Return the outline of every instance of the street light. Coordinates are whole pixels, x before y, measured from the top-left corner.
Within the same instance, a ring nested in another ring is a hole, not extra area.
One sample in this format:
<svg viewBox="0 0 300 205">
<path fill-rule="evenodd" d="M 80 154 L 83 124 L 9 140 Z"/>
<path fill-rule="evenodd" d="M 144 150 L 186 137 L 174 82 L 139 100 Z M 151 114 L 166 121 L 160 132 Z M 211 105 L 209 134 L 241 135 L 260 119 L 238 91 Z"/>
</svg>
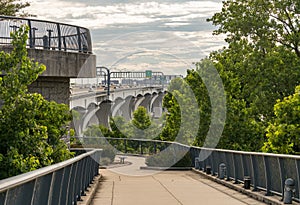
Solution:
<svg viewBox="0 0 300 205">
<path fill-rule="evenodd" d="M 110 71 L 107 67 L 101 66 L 95 68 L 97 69 L 97 68 L 101 69 L 105 69 L 107 72 L 107 86 L 108 84 L 107 91 L 107 95 L 109 98 L 110 94 Z"/>
</svg>

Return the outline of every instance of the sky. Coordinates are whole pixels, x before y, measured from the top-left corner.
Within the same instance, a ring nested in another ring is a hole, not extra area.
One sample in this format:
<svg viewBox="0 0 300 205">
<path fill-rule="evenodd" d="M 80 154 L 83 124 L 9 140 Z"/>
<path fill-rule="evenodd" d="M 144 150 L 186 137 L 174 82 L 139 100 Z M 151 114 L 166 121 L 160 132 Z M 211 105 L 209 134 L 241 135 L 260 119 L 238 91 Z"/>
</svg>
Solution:
<svg viewBox="0 0 300 205">
<path fill-rule="evenodd" d="M 97 66 L 104 66 L 116 71 L 142 71 L 146 70 L 161 71 L 166 75 L 186 75 L 186 70 L 194 68 L 193 63 L 199 61 L 208 55 L 212 51 L 220 49 L 225 45 L 224 36 L 213 36 L 212 33 L 216 28 L 205 20 L 209 18 L 215 13 L 220 11 L 222 7 L 221 0 L 200 0 L 196 1 L 180 0 L 159 0 L 147 1 L 141 0 L 131 1 L 112 0 L 108 1 L 102 0 L 28 0 L 32 4 L 27 10 L 29 13 L 37 15 L 38 19 L 54 21 L 81 26 L 90 29 L 92 38 L 93 52 L 97 57 Z"/>
</svg>

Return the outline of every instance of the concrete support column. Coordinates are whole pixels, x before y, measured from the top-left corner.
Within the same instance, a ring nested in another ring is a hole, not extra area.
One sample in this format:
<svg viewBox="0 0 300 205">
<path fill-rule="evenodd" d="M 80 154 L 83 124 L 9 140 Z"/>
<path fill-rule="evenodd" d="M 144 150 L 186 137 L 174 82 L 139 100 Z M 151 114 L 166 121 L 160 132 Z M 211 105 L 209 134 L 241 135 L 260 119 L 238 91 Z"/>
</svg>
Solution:
<svg viewBox="0 0 300 205">
<path fill-rule="evenodd" d="M 134 107 L 135 98 L 132 96 L 130 96 L 125 99 L 125 103 L 123 104 L 121 108 L 122 112 L 122 115 L 126 121 L 129 121 L 133 118 L 131 117 Z"/>
<path fill-rule="evenodd" d="M 143 101 L 141 102 L 139 106 L 141 106 L 145 107 L 148 113 L 150 112 L 150 105 L 152 97 L 152 95 L 148 94 L 147 93 L 144 97 Z"/>
<path fill-rule="evenodd" d="M 162 115 L 162 103 L 164 95 L 163 93 L 160 93 L 153 101 L 151 105 L 151 112 L 153 113 L 153 117 L 156 118 L 160 118 Z"/>
<path fill-rule="evenodd" d="M 41 95 L 47 100 L 52 100 L 58 103 L 63 103 L 69 105 L 70 91 L 70 79 L 67 77 L 46 77 L 40 76 L 36 81 L 29 86 L 29 92 L 42 94 Z"/>
<path fill-rule="evenodd" d="M 112 102 L 110 101 L 106 101 L 102 102 L 99 106 L 100 108 L 96 113 L 96 115 L 99 121 L 99 125 L 101 124 L 107 127 L 109 127 L 109 122 L 110 118 L 112 115 L 111 110 Z"/>
</svg>

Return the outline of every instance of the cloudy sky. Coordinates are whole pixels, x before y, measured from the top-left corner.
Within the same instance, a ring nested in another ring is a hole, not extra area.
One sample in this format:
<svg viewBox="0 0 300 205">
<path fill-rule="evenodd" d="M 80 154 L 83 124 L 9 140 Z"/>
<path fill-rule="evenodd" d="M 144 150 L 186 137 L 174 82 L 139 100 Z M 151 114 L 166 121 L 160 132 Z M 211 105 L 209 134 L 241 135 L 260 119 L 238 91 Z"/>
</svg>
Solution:
<svg viewBox="0 0 300 205">
<path fill-rule="evenodd" d="M 159 0 L 147 1 L 141 0 L 131 1 L 112 0 L 108 1 L 102 0 L 30 0 L 31 5 L 28 9 L 29 13 L 36 14 L 39 19 L 55 21 L 82 26 L 90 29 L 93 43 L 93 51 L 97 58 L 97 66 L 105 66 L 114 70 L 124 70 L 131 71 L 138 70 L 142 71 L 147 70 L 162 71 L 166 74 L 176 74 L 185 75 L 188 68 L 193 68 L 193 62 L 196 62 L 208 55 L 211 51 L 216 50 L 224 46 L 224 36 L 213 36 L 212 32 L 215 28 L 205 20 L 210 17 L 215 13 L 221 10 L 222 5 L 220 0 L 200 0 L 196 1 L 180 0 Z"/>
</svg>

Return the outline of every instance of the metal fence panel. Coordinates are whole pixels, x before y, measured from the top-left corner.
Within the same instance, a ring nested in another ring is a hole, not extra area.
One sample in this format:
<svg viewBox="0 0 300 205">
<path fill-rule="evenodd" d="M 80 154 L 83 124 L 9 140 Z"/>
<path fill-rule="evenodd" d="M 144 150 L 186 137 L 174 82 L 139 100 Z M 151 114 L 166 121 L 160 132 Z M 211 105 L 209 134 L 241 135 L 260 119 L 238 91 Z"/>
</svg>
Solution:
<svg viewBox="0 0 300 205">
<path fill-rule="evenodd" d="M 72 25 L 54 22 L 33 19 L 13 17 L 4 16 L 0 16 L 0 45 L 11 45 L 12 40 L 9 33 L 14 32 L 22 25 L 28 25 L 30 30 L 29 31 L 29 37 L 26 45 L 30 48 L 39 49 L 59 50 L 66 51 L 75 51 L 79 52 L 92 53 L 92 46 L 90 33 L 88 29 Z"/>
<path fill-rule="evenodd" d="M 35 205 L 48 204 L 48 201 L 49 195 L 51 184 L 53 173 L 51 173 L 49 174 L 44 176 L 36 179 L 34 190 L 33 199 L 32 204 Z"/>
<path fill-rule="evenodd" d="M 33 180 L 31 181 L 26 183 L 21 186 L 14 187 L 14 188 L 9 190 L 7 194 L 7 197 L 5 205 L 14 205 L 18 204 L 27 205 L 31 205 L 31 202 L 34 188 L 35 180 Z"/>
<path fill-rule="evenodd" d="M 60 195 L 62 187 L 62 180 L 64 172 L 64 169 L 57 170 L 59 171 L 54 172 L 52 182 L 52 192 L 49 197 L 50 197 L 50 201 L 49 199 L 50 203 L 51 201 L 50 205 L 55 205 L 59 204 Z"/>
<path fill-rule="evenodd" d="M 2 180 L 0 180 L 0 204 L 7 205 L 12 205 L 19 204 L 26 205 L 43 204 L 56 205 L 60 204 L 64 205 L 69 204 L 75 204 L 80 195 L 84 193 L 80 190 L 85 190 L 92 181 L 94 177 L 98 174 L 99 163 L 100 159 L 100 150 L 93 150 L 73 158 L 57 164 L 49 166 L 13 177 Z"/>
</svg>

